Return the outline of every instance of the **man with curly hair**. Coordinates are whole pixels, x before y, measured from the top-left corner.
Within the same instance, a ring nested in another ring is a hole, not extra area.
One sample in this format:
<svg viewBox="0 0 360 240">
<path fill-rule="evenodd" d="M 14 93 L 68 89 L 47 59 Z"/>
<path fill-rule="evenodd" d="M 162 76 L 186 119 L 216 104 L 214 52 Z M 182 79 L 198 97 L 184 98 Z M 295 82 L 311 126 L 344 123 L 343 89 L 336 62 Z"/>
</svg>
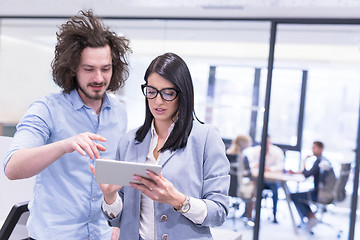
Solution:
<svg viewBox="0 0 360 240">
<path fill-rule="evenodd" d="M 129 40 L 110 31 L 94 13 L 90 10 L 73 17 L 61 26 L 57 36 L 58 41 L 55 50 L 55 57 L 52 63 L 52 71 L 54 82 L 63 90 L 58 93 L 48 95 L 31 104 L 29 108 L 17 126 L 17 131 L 9 151 L 4 160 L 5 173 L 10 180 L 28 178 L 36 175 L 33 197 L 29 203 L 30 214 L 27 225 L 30 239 L 111 239 L 111 230 L 101 211 L 102 193 L 91 172 L 89 166 L 97 158 L 114 158 L 118 141 L 127 129 L 127 118 L 124 105 L 110 93 L 122 87 L 128 76 L 128 63 L 127 58 L 131 50 L 129 46 Z"/>
</svg>

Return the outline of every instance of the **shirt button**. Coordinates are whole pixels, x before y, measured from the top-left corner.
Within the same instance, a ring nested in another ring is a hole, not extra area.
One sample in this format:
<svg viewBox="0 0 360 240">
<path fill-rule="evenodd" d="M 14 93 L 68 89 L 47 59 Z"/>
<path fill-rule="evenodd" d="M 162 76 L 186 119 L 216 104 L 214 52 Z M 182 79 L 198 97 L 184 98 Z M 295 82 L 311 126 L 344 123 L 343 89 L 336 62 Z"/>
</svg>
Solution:
<svg viewBox="0 0 360 240">
<path fill-rule="evenodd" d="M 90 217 L 89 222 L 91 222 L 92 221 Z"/>
<path fill-rule="evenodd" d="M 161 239 L 164 240 L 168 240 L 168 235 L 167 234 L 163 234 Z"/>
<path fill-rule="evenodd" d="M 95 198 L 92 198 L 92 201 L 95 201 Z"/>
<path fill-rule="evenodd" d="M 163 222 L 167 221 L 168 217 L 166 215 L 162 215 L 160 218 L 162 222 Z"/>
</svg>

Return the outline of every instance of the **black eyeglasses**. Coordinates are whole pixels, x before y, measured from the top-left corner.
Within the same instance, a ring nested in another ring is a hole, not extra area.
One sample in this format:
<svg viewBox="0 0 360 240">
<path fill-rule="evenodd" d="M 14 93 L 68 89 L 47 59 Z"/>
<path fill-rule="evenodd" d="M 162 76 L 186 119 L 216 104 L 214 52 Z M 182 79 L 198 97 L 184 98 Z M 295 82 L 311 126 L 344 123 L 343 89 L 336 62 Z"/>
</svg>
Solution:
<svg viewBox="0 0 360 240">
<path fill-rule="evenodd" d="M 145 84 L 143 84 L 142 86 L 141 84 L 142 91 L 144 95 L 147 99 L 153 99 L 160 93 L 161 98 L 166 101 L 173 101 L 177 96 L 180 91 L 178 89 L 172 88 L 166 88 L 159 90 L 151 86 L 149 86 Z"/>
</svg>

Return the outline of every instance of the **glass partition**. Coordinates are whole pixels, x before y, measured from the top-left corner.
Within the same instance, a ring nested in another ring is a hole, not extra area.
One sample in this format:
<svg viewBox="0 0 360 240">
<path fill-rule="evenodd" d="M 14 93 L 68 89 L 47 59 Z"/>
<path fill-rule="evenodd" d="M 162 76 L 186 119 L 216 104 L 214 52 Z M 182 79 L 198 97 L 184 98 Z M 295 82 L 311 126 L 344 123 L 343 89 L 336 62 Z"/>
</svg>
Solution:
<svg viewBox="0 0 360 240">
<path fill-rule="evenodd" d="M 293 102 L 293 107 L 279 109 L 280 103 L 274 106 L 275 102 L 271 102 L 269 126 L 270 132 L 275 121 L 275 125 L 287 128 L 290 142 L 294 133 L 291 129 L 296 129 L 299 123 L 291 119 L 281 122 L 283 114 L 296 115 L 299 108 L 300 93 L 299 84 L 302 80 L 301 71 L 307 71 L 306 82 L 306 91 L 303 122 L 302 147 L 299 156 L 290 155 L 286 160 L 290 169 L 301 169 L 307 156 L 312 154 L 312 141 L 322 141 L 325 145 L 323 155 L 329 159 L 339 180 L 344 172 L 340 169 L 347 164 L 354 166 L 358 116 L 360 99 L 360 72 L 358 71 L 360 62 L 359 45 L 360 27 L 351 25 L 324 25 L 278 24 L 275 52 L 273 83 L 271 101 L 275 98 L 285 94 L 288 96 L 283 99 L 290 107 Z M 316 217 L 334 226 L 329 228 L 320 223 L 312 230 L 317 239 L 325 239 L 342 231 L 343 238 L 347 238 L 350 219 L 350 202 L 352 191 L 353 168 L 349 171 L 350 175 L 345 186 L 346 196 L 337 202 L 336 198 L 332 203 L 325 206 L 329 210 L 321 215 L 322 206 L 309 203 L 313 209 L 318 211 Z M 283 79 L 281 89 L 278 84 L 279 78 L 276 73 L 279 68 L 289 68 L 297 70 L 299 74 L 295 79 Z M 290 185 L 292 192 L 309 190 L 313 187 L 312 180 L 307 180 L 308 184 L 299 183 Z M 295 221 L 301 223 L 297 212 L 294 207 Z M 281 134 L 279 141 L 287 134 Z M 306 166 L 307 170 L 312 166 Z M 338 224 L 342 222 L 347 224 Z"/>
</svg>

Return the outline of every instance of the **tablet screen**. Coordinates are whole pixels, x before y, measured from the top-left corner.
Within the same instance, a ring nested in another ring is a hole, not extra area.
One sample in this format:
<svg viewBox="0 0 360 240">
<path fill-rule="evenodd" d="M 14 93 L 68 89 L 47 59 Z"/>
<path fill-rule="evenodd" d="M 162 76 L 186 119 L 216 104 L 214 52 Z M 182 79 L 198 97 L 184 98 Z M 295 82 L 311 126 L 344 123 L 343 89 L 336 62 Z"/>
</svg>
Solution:
<svg viewBox="0 0 360 240">
<path fill-rule="evenodd" d="M 95 176 L 97 183 L 103 183 L 119 185 L 124 185 L 129 186 L 129 183 L 132 182 L 138 183 L 139 182 L 133 179 L 134 174 L 144 177 L 148 178 L 146 173 L 146 169 L 152 171 L 159 175 L 161 172 L 161 165 L 156 165 L 141 163 L 127 162 L 115 160 L 103 159 L 96 159 L 95 165 L 96 171 Z"/>
</svg>

